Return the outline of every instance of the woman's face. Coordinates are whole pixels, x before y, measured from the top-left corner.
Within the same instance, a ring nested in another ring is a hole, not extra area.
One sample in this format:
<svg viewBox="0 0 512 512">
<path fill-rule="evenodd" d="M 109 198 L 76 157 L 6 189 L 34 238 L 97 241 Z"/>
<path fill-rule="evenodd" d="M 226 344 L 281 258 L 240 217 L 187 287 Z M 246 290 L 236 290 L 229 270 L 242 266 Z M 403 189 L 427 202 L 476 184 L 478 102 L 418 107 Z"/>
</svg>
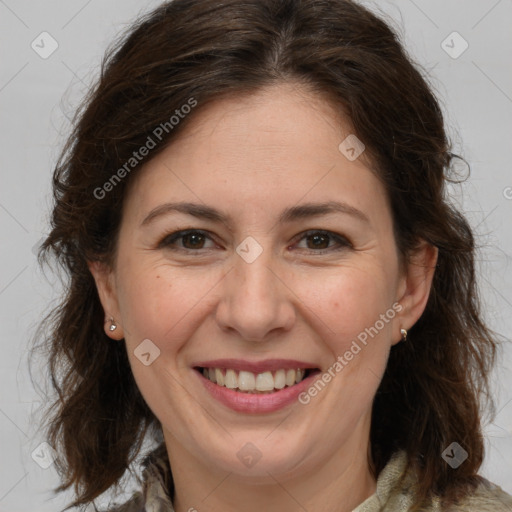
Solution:
<svg viewBox="0 0 512 512">
<path fill-rule="evenodd" d="M 354 160 L 349 146 L 339 146 L 351 132 L 323 101 L 299 88 L 283 83 L 246 98 L 221 100 L 204 107 L 178 139 L 148 163 L 134 179 L 125 200 L 115 270 L 111 273 L 91 265 L 107 317 L 112 314 L 119 328 L 108 336 L 124 338 L 133 374 L 145 400 L 161 423 L 169 452 L 185 452 L 206 466 L 240 475 L 285 477 L 316 469 L 330 459 L 356 452 L 366 456 L 372 401 L 386 366 L 390 347 L 401 339 L 400 327 L 410 328 L 422 313 L 428 296 L 436 253 L 427 247 L 417 253 L 421 265 L 400 271 L 389 206 L 384 187 L 363 162 L 364 155 Z M 209 381 L 196 367 L 211 367 L 212 376 L 221 372 L 224 386 Z M 196 215 L 163 206 L 170 203 L 191 203 Z M 301 384 L 289 385 L 300 378 L 294 368 L 309 368 Z M 260 389 L 275 388 L 264 393 L 248 393 L 257 384 Z M 180 237 L 171 234 L 184 230 L 195 231 Z"/>
</svg>

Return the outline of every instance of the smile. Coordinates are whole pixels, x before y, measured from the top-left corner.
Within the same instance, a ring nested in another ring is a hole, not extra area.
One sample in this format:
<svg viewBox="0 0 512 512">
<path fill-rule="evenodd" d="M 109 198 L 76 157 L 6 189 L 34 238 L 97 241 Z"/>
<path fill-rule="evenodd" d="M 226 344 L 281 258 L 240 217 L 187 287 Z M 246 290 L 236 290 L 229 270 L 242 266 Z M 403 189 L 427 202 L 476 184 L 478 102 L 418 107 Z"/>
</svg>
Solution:
<svg viewBox="0 0 512 512">
<path fill-rule="evenodd" d="M 208 396 L 221 405 L 240 413 L 258 414 L 275 412 L 298 402 L 298 396 L 309 387 L 321 372 L 319 368 L 307 367 L 304 363 L 287 360 L 274 360 L 258 363 L 229 359 L 231 360 L 219 360 L 197 364 L 193 366 L 193 373 L 200 381 Z"/>
<path fill-rule="evenodd" d="M 294 369 L 279 369 L 273 372 L 267 371 L 257 374 L 247 371 L 238 371 L 234 369 L 216 368 L 197 368 L 202 372 L 203 376 L 219 386 L 225 387 L 239 392 L 253 394 L 266 394 L 273 393 L 286 387 L 290 387 L 301 382 L 313 370 L 300 368 Z"/>
</svg>

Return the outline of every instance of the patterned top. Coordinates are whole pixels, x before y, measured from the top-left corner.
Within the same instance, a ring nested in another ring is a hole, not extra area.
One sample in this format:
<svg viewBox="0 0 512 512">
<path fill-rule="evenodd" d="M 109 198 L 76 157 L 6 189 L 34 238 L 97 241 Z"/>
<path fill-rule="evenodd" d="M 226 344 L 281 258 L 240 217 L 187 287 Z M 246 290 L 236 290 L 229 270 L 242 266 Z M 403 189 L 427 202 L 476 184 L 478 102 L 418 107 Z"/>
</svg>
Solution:
<svg viewBox="0 0 512 512">
<path fill-rule="evenodd" d="M 120 506 L 111 508 L 106 512 L 175 512 L 170 498 L 174 493 L 171 473 L 165 444 L 161 443 L 158 447 L 149 454 L 143 461 L 143 490 L 135 492 L 129 501 Z M 407 456 L 405 452 L 400 451 L 395 453 L 380 473 L 377 479 L 376 492 L 355 508 L 352 512 L 407 512 L 413 504 L 413 491 L 415 479 L 409 472 L 401 483 L 399 481 L 404 472 Z M 438 500 L 433 500 L 429 509 L 421 509 L 425 512 L 512 512 L 512 496 L 484 478 L 483 481 L 472 495 L 468 496 L 458 505 L 447 510 L 441 508 Z"/>
</svg>

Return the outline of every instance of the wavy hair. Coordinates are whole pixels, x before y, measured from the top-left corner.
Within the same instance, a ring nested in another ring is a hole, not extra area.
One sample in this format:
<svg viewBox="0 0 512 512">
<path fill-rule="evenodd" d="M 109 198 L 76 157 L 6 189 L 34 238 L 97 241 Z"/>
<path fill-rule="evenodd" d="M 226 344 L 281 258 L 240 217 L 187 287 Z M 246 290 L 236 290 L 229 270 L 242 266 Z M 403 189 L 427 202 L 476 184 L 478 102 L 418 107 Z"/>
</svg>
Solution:
<svg viewBox="0 0 512 512">
<path fill-rule="evenodd" d="M 451 504 L 478 484 L 483 454 L 480 407 L 484 398 L 491 404 L 488 375 L 496 357 L 497 339 L 483 320 L 475 275 L 476 239 L 466 219 L 450 202 L 447 191 L 455 156 L 451 151 L 440 106 L 420 66 L 408 56 L 395 29 L 388 22 L 351 0 L 173 0 L 140 18 L 106 51 L 99 78 L 76 114 L 73 130 L 54 169 L 51 230 L 38 255 L 41 266 L 52 258 L 66 273 L 63 299 L 41 322 L 50 377 L 56 396 L 45 414 L 47 440 L 59 453 L 56 466 L 62 481 L 57 492 L 73 486 L 77 497 L 71 506 L 85 505 L 106 491 L 116 487 L 137 456 L 148 433 L 158 431 L 159 422 L 145 402 L 134 381 L 124 344 L 112 343 L 103 330 L 104 314 L 87 261 L 101 261 L 110 265 L 115 261 L 117 240 L 126 188 L 142 164 L 137 164 L 100 199 L 98 191 L 178 108 L 195 98 L 198 107 L 171 129 L 163 132 L 160 143 L 150 152 L 153 158 L 181 132 L 203 105 L 226 95 L 248 94 L 280 82 L 298 82 L 326 99 L 351 122 L 389 196 L 398 250 L 405 262 L 421 238 L 439 249 L 438 261 L 426 310 L 409 332 L 408 341 L 392 347 L 388 365 L 373 403 L 369 463 L 376 478 L 395 450 L 402 449 L 408 453 L 408 466 L 418 472 L 417 508 L 436 495 Z M 440 454 L 455 440 L 470 454 L 458 469 L 451 469 Z"/>
</svg>

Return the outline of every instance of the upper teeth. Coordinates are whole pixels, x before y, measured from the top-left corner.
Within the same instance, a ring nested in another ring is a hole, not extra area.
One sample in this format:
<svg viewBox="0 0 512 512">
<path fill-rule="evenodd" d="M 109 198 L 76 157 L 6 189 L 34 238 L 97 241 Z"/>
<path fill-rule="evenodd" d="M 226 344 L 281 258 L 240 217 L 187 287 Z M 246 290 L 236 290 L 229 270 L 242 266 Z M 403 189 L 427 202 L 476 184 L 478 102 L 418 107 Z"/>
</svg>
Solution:
<svg viewBox="0 0 512 512">
<path fill-rule="evenodd" d="M 256 374 L 246 371 L 237 371 L 232 369 L 210 368 L 203 368 L 203 375 L 211 381 L 221 386 L 242 391 L 268 391 L 272 391 L 275 389 L 281 389 L 287 386 L 291 386 L 302 381 L 305 374 L 306 369 L 280 369 L 274 372 L 267 371 L 262 373 Z"/>
</svg>

